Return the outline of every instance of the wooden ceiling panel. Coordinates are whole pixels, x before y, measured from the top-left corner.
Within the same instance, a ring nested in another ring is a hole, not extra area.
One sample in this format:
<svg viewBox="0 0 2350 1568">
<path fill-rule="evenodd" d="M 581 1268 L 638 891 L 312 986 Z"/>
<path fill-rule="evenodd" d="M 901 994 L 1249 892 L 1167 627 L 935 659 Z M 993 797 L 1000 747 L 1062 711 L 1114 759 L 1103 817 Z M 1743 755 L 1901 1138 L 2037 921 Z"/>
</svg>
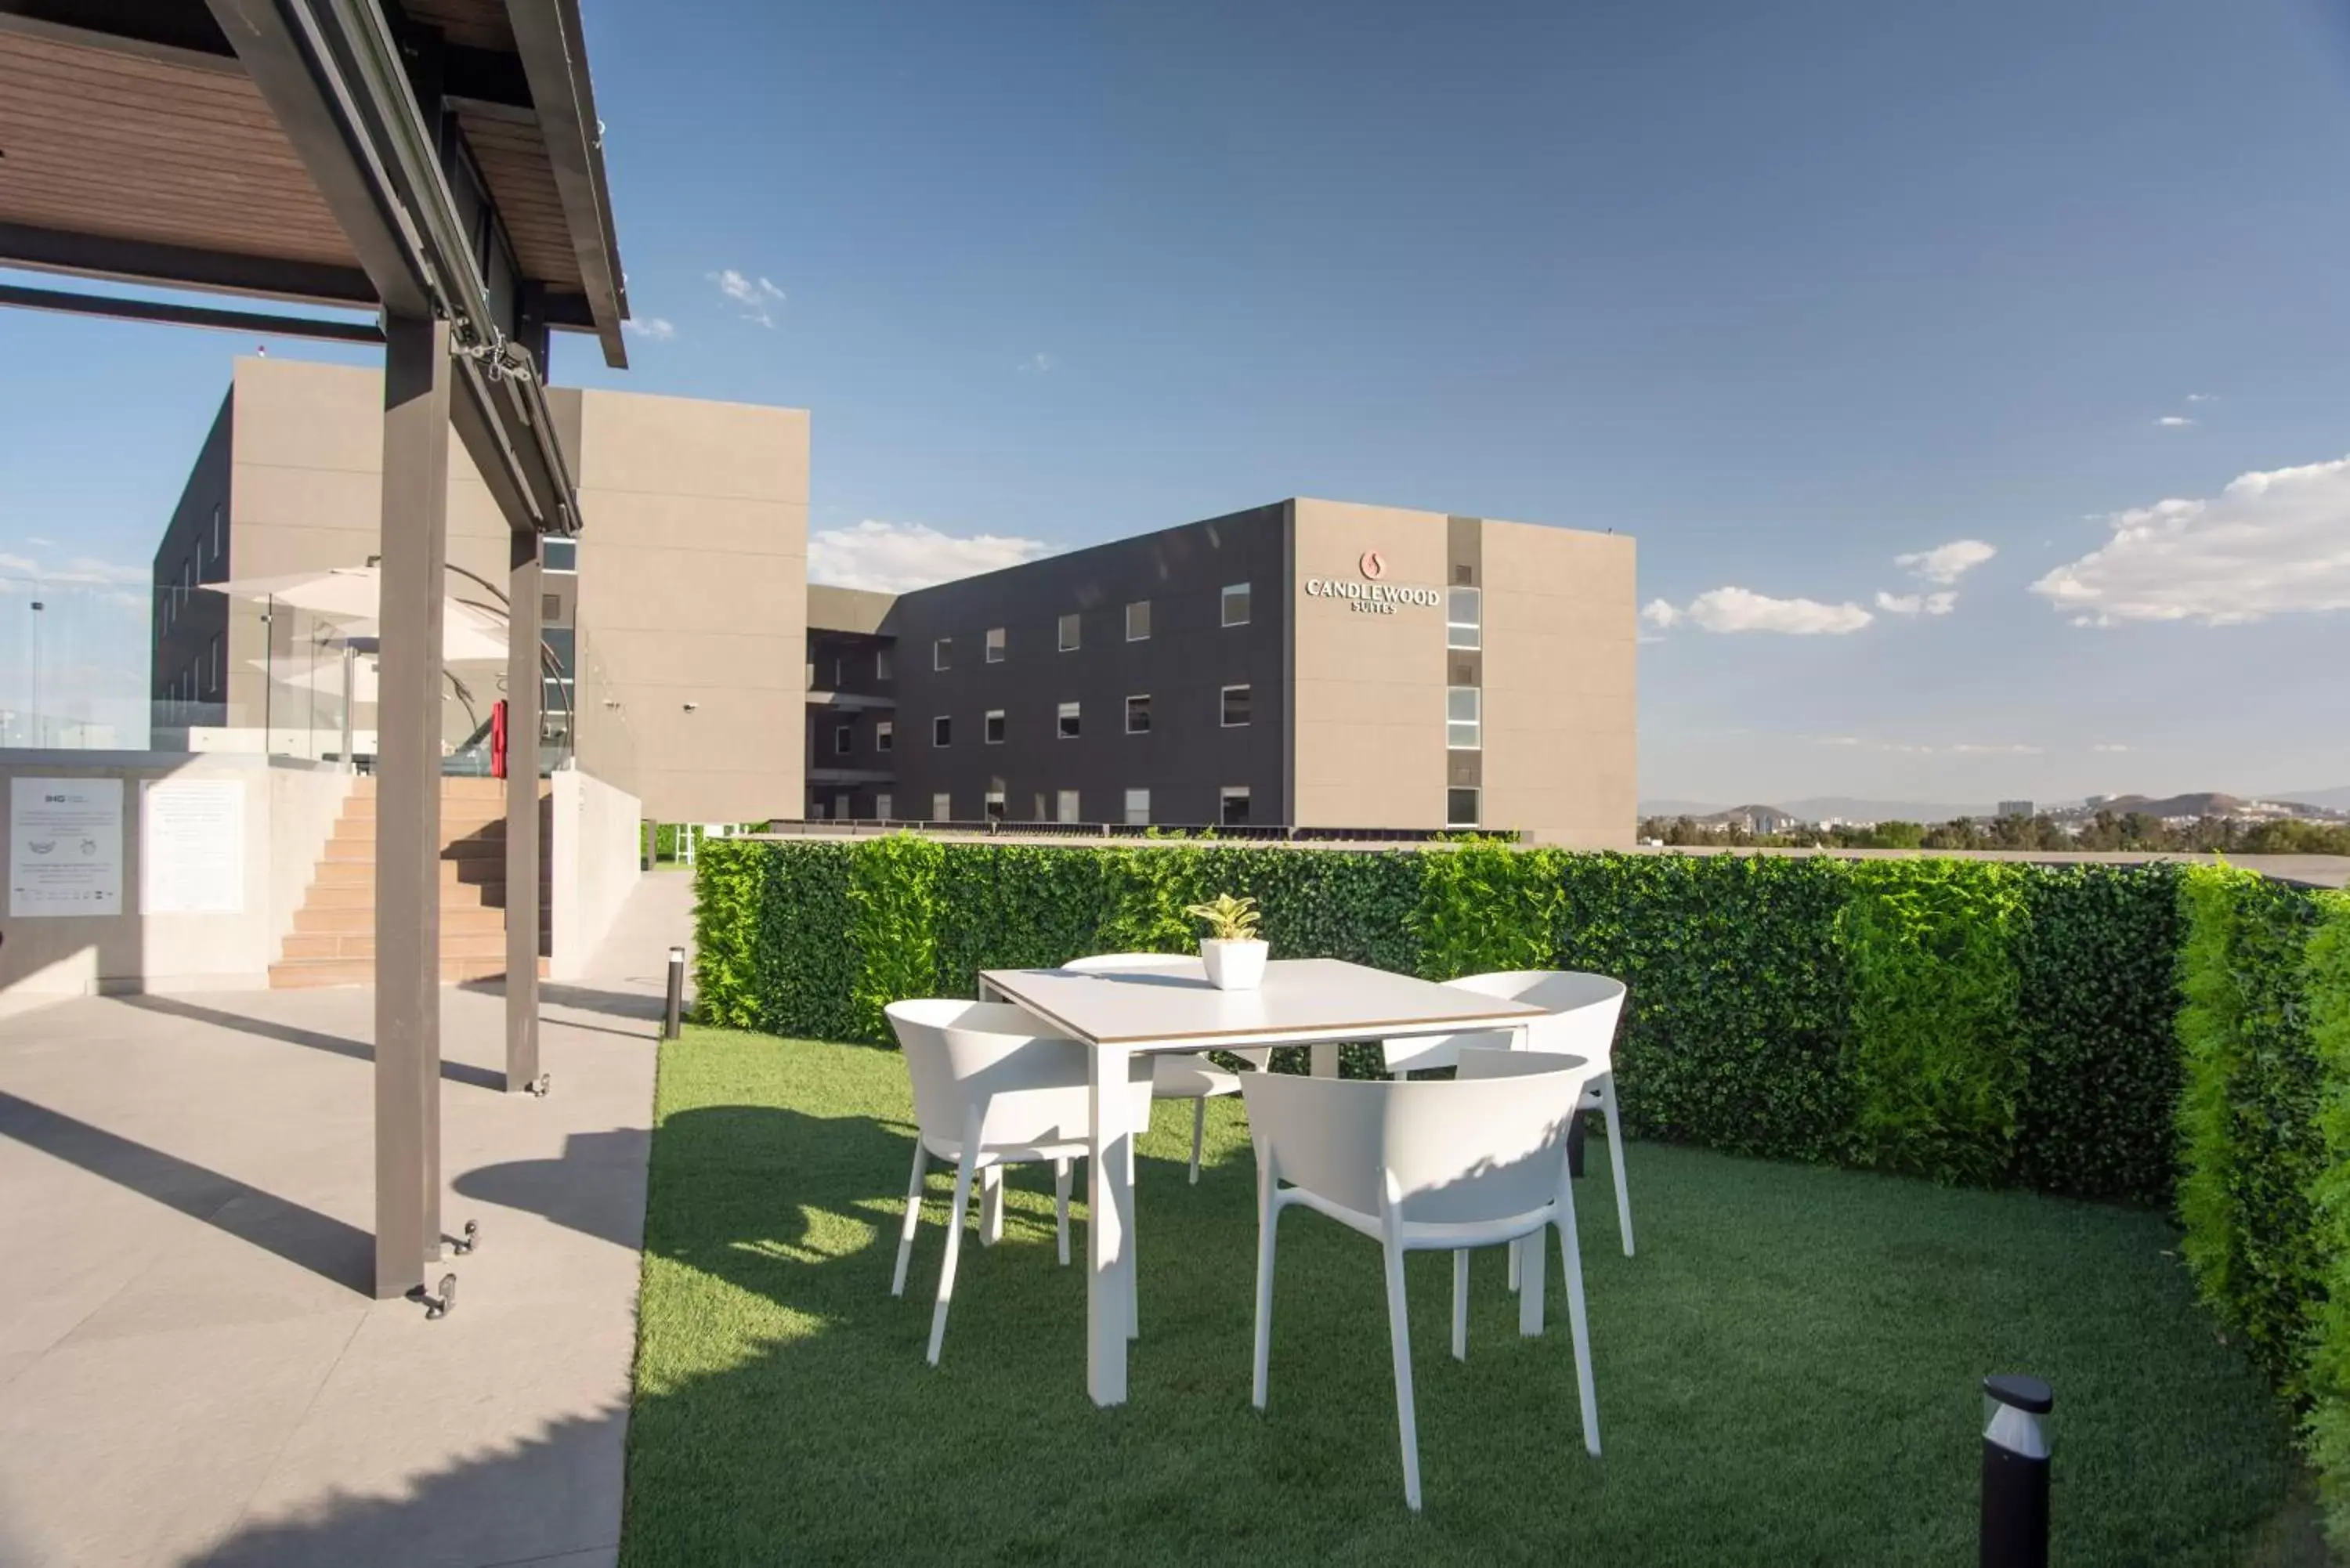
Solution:
<svg viewBox="0 0 2350 1568">
<path fill-rule="evenodd" d="M 353 250 L 255 87 L 235 69 L 213 70 L 0 32 L 0 221 L 96 235 L 161 242 L 224 253 L 349 265 Z"/>
<path fill-rule="evenodd" d="M 544 142 L 536 127 L 471 113 L 461 113 L 460 125 L 488 184 L 523 272 L 560 290 L 576 291 L 582 287 L 579 265 Z"/>
<path fill-rule="evenodd" d="M 450 44 L 511 54 L 516 51 L 515 39 L 504 0 L 400 0 L 400 7 L 417 24 L 440 30 Z"/>
</svg>

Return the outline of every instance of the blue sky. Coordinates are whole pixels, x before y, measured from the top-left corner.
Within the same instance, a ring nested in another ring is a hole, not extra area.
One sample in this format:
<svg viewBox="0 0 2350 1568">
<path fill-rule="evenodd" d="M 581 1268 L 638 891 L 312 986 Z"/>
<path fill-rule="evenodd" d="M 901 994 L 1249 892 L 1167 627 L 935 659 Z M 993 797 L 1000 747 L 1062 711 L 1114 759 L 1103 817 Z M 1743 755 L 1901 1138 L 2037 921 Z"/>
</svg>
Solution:
<svg viewBox="0 0 2350 1568">
<path fill-rule="evenodd" d="M 1648 5 L 632 5 L 590 0 L 588 24 L 634 309 L 631 371 L 606 372 L 585 338 L 557 348 L 557 379 L 811 408 L 817 558 L 856 573 L 1083 544 L 1299 493 L 1628 532 L 1641 541 L 1643 794 L 1728 801 L 1833 794 L 1962 801 L 2128 789 L 2268 791 L 2350 784 L 2350 327 L 2340 257 L 2350 253 L 2350 40 L 2334 10 L 2299 0 Z M 0 313 L 0 553 L 57 574 L 69 559 L 143 564 L 244 341 Z"/>
</svg>

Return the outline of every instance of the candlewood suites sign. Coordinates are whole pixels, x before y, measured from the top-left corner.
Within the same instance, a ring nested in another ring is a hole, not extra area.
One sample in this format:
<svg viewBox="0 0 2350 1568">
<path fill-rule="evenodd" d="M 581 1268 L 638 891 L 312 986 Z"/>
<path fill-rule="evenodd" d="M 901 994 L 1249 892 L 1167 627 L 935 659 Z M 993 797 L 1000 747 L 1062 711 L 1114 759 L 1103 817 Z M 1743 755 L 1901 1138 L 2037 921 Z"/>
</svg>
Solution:
<svg viewBox="0 0 2350 1568">
<path fill-rule="evenodd" d="M 1436 607 L 1443 603 L 1440 591 L 1432 587 L 1390 585 L 1379 580 L 1386 573 L 1385 560 L 1378 551 L 1365 552 L 1357 565 L 1363 581 L 1313 576 L 1305 580 L 1304 590 L 1307 597 L 1345 600 L 1351 612 L 1395 616 L 1400 607 Z"/>
</svg>

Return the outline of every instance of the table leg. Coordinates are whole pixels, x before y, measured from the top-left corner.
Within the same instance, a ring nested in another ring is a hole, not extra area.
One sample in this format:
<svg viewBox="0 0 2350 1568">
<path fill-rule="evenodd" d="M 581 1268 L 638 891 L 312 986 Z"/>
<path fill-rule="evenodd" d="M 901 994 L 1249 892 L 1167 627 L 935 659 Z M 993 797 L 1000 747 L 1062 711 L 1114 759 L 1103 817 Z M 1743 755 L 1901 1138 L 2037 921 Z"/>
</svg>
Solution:
<svg viewBox="0 0 2350 1568">
<path fill-rule="evenodd" d="M 1134 1217 L 1132 1189 L 1128 1175 L 1133 1129 L 1127 1125 L 1131 1054 L 1123 1046 L 1101 1045 L 1089 1051 L 1090 1158 L 1087 1162 L 1089 1215 L 1087 1228 L 1087 1383 L 1089 1395 L 1097 1406 L 1114 1406 L 1126 1402 L 1128 1335 L 1133 1320 L 1128 1293 L 1132 1289 L 1130 1240 Z"/>
<path fill-rule="evenodd" d="M 1310 1068 L 1312 1075 L 1334 1079 L 1339 1075 L 1340 1044 L 1336 1043 L 1322 1043 L 1310 1045 Z"/>
</svg>

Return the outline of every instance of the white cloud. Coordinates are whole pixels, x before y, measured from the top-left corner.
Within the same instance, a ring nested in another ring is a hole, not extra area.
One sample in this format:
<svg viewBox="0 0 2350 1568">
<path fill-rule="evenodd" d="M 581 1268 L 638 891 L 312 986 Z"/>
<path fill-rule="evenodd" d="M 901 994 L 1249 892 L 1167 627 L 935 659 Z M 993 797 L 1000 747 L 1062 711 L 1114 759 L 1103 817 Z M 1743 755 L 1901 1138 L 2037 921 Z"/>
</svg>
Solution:
<svg viewBox="0 0 2350 1568">
<path fill-rule="evenodd" d="M 0 552 L 0 575 L 28 578 L 43 585 L 151 587 L 152 566 L 111 562 L 86 556 L 72 557 L 62 566 L 45 566 L 31 557 Z"/>
<path fill-rule="evenodd" d="M 992 535 L 954 536 L 920 524 L 900 524 L 868 519 L 851 527 L 816 531 L 808 538 L 807 574 L 811 582 L 896 594 L 1020 564 L 1054 553 L 1042 540 Z"/>
<path fill-rule="evenodd" d="M 2127 753 L 2130 749 L 2129 745 L 2115 742 L 2100 742 L 2093 745 L 2092 750 L 2096 753 L 2112 754 Z"/>
<path fill-rule="evenodd" d="M 673 323 L 662 317 L 631 317 L 621 324 L 626 334 L 650 341 L 664 342 L 674 338 L 676 329 Z"/>
<path fill-rule="evenodd" d="M 1924 594 L 1894 595 L 1881 590 L 1875 596 L 1877 607 L 1890 614 L 1940 616 L 1950 614 L 1955 607 L 1958 596 L 1953 592 L 1945 591 Z"/>
<path fill-rule="evenodd" d="M 26 542 L 29 546 L 43 548 L 55 548 L 55 541 L 47 538 L 35 536 L 27 536 Z"/>
<path fill-rule="evenodd" d="M 785 293 L 763 275 L 754 278 L 732 267 L 705 275 L 724 297 L 739 307 L 743 317 L 765 327 L 774 327 L 772 307 L 782 304 L 786 298 Z"/>
<path fill-rule="evenodd" d="M 1723 587 L 1699 595 L 1685 607 L 1678 608 L 1663 599 L 1652 601 L 1641 614 L 1659 628 L 1669 628 L 1685 619 L 1708 631 L 1721 633 L 1760 631 L 1794 635 L 1843 634 L 1857 631 L 1873 622 L 1873 614 L 1853 603 L 1831 605 L 1805 598 L 1775 598 L 1736 587 Z"/>
<path fill-rule="evenodd" d="M 1826 746 L 1909 755 L 2038 755 L 2043 752 L 2043 747 L 2022 743 L 1959 742 L 1941 744 L 1872 739 L 1847 735 L 1814 737 L 1814 743 Z"/>
<path fill-rule="evenodd" d="M 1997 553 L 1995 546 L 1976 539 L 1960 539 L 1925 551 L 1898 556 L 1894 563 L 1922 581 L 1946 587 L 1956 583 L 1965 573 L 1992 558 Z"/>
<path fill-rule="evenodd" d="M 2211 402 L 2217 400 L 2216 395 L 2206 393 L 2190 393 L 2186 395 L 2186 401 L 2191 404 L 2200 404 Z"/>
<path fill-rule="evenodd" d="M 2191 426 L 2196 422 L 2191 418 L 2177 415 L 2167 415 L 2157 418 L 2153 422 L 2159 428 L 2183 428 Z"/>
<path fill-rule="evenodd" d="M 2255 620 L 2273 614 L 2350 609 L 2350 458 L 2303 466 L 2243 473 L 2210 499 L 2168 499 L 2103 518 L 2113 532 L 2105 545 L 2042 576 L 2031 587 L 2081 625 L 2108 626 L 2124 621 L 2195 621 L 2216 626 Z"/>
<path fill-rule="evenodd" d="M 1040 351 L 1031 355 L 1015 367 L 1017 372 L 1024 374 L 1043 374 L 1050 372 L 1055 367 L 1055 361 L 1050 354 Z"/>
<path fill-rule="evenodd" d="M 1652 601 L 1641 610 L 1642 618 L 1661 629 L 1669 629 L 1681 618 L 1681 611 L 1662 597 Z"/>
</svg>

